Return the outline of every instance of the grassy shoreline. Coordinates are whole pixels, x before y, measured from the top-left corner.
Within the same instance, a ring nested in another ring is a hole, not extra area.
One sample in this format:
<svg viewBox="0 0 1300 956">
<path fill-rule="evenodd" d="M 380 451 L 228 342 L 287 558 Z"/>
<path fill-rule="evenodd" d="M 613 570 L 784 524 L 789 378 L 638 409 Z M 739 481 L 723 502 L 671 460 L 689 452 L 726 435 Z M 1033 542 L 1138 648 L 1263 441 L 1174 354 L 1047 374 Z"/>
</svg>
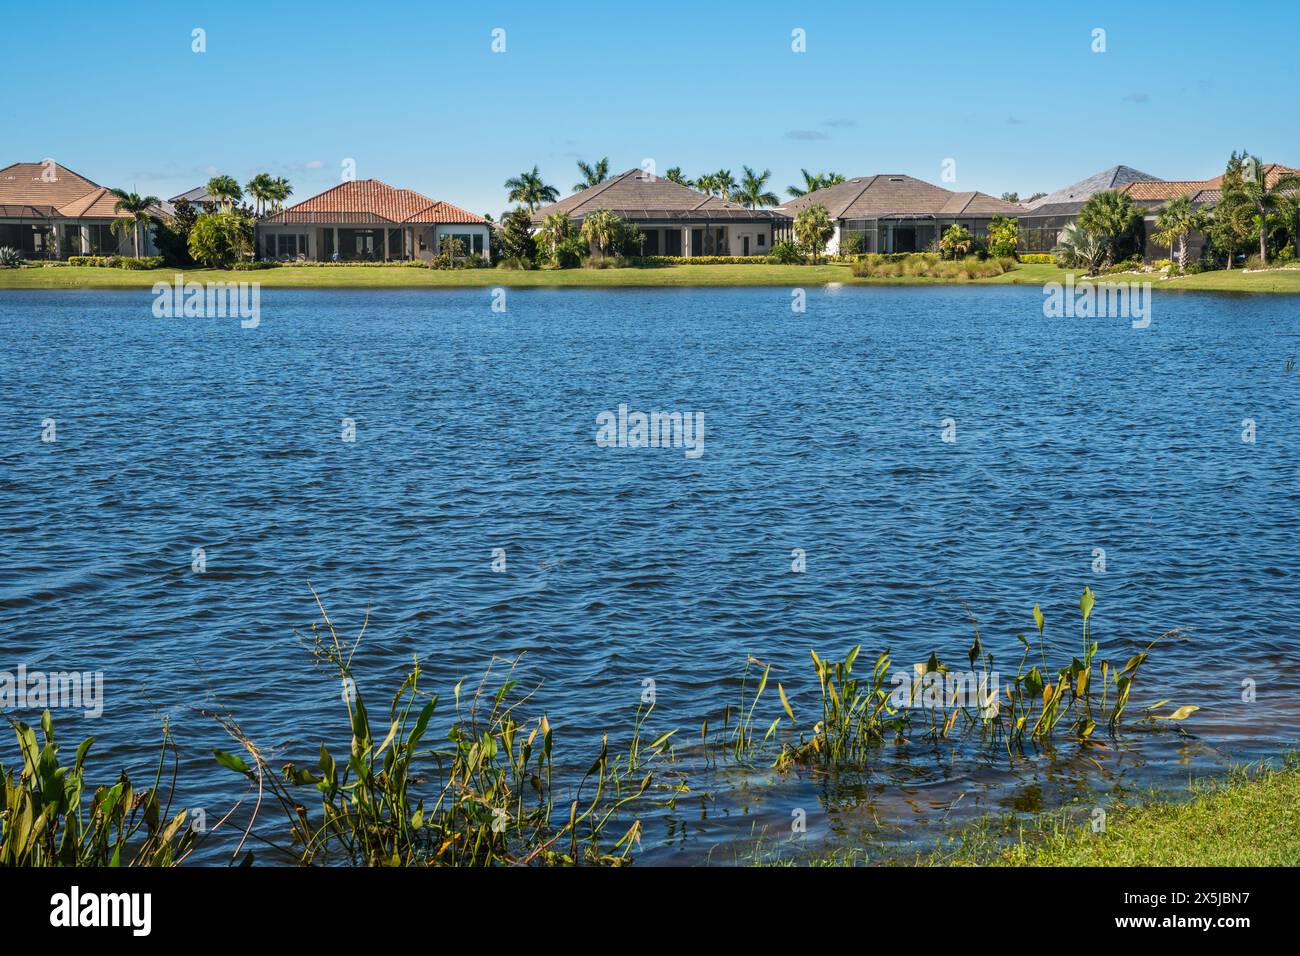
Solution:
<svg viewBox="0 0 1300 956">
<path fill-rule="evenodd" d="M 1293 753 L 1281 762 L 1234 768 L 1224 780 L 1191 782 L 1187 796 L 1152 793 L 1132 805 L 1106 807 L 1105 830 L 1094 833 L 1087 814 L 1044 813 L 1027 822 L 989 818 L 957 835 L 951 848 L 915 861 L 928 866 L 1149 866 L 1172 867 L 1203 866 L 1300 866 L 1300 764 Z"/>
<path fill-rule="evenodd" d="M 944 286 L 1039 285 L 1053 281 L 1064 282 L 1068 272 L 1053 265 L 1022 264 L 1002 275 L 974 280 L 952 280 L 924 277 L 856 278 L 845 264 L 807 265 L 744 264 L 740 265 L 680 265 L 644 268 L 510 271 L 496 269 L 440 270 L 386 266 L 291 267 L 245 272 L 164 269 L 141 271 L 68 266 L 0 270 L 0 290 L 43 289 L 150 289 L 157 281 L 171 283 L 180 271 L 188 282 L 257 282 L 264 288 L 374 289 L 463 288 L 523 288 L 766 287 L 814 287 L 837 283 L 847 286 Z M 1100 277 L 1094 281 L 1151 281 L 1152 290 L 1300 294 L 1300 267 L 1254 272 L 1239 270 L 1210 272 L 1167 279 L 1148 273 L 1123 273 Z"/>
</svg>

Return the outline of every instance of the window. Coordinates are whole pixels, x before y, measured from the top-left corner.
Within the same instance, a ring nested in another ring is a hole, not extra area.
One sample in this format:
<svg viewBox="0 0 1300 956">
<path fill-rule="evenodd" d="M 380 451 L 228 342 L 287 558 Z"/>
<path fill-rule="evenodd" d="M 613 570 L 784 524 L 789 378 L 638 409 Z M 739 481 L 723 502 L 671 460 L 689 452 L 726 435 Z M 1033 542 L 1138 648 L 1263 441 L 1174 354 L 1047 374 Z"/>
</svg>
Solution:
<svg viewBox="0 0 1300 956">
<path fill-rule="evenodd" d="M 680 229 L 666 229 L 664 232 L 664 249 L 663 254 L 669 256 L 681 256 L 682 252 L 682 234 Z"/>
<path fill-rule="evenodd" d="M 757 237 L 757 246 L 762 247 L 766 245 L 765 240 L 766 238 L 764 234 L 760 233 Z"/>
</svg>

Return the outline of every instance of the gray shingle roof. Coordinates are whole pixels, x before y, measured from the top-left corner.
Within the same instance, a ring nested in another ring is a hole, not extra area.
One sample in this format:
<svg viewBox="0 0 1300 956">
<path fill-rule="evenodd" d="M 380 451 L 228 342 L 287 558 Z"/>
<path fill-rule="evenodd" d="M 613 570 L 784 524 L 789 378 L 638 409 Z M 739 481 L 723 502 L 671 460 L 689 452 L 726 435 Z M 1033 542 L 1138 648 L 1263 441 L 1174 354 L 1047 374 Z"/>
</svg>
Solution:
<svg viewBox="0 0 1300 956">
<path fill-rule="evenodd" d="M 646 174 L 641 169 L 632 169 L 533 212 L 532 221 L 538 224 L 551 214 L 562 213 L 573 219 L 580 219 L 597 210 L 606 210 L 627 219 L 734 220 L 780 218 L 778 214 L 766 209 L 749 209 L 741 205 L 699 192 L 666 179 Z"/>
<path fill-rule="evenodd" d="M 1028 205 L 1028 210 L 1041 215 L 1051 215 L 1054 211 L 1043 208 L 1077 204 L 1081 205 L 1094 194 L 1111 190 L 1132 182 L 1148 182 L 1163 181 L 1159 178 L 1124 165 L 1117 165 L 1036 200 Z"/>
<path fill-rule="evenodd" d="M 832 219 L 908 218 L 922 216 L 990 216 L 994 214 L 1013 216 L 1023 212 L 1024 208 L 976 191 L 954 192 L 904 174 L 878 174 L 871 176 L 854 178 L 839 184 L 821 189 L 789 201 L 778 207 L 778 211 L 793 216 L 815 204 L 823 205 Z"/>
</svg>

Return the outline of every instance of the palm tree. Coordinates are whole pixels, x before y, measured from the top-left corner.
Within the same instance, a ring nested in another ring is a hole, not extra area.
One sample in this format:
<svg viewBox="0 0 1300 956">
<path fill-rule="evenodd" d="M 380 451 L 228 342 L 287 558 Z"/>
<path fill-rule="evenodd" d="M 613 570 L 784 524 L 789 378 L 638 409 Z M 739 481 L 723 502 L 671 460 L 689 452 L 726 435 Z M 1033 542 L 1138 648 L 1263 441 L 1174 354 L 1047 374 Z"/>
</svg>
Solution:
<svg viewBox="0 0 1300 956">
<path fill-rule="evenodd" d="M 970 253 L 973 246 L 973 238 L 970 232 L 960 224 L 953 224 L 943 234 L 940 241 L 940 246 L 943 251 L 949 253 L 954 259 L 963 258 Z"/>
<path fill-rule="evenodd" d="M 712 175 L 713 187 L 724 200 L 730 200 L 733 191 L 737 189 L 738 185 L 730 170 L 723 169 L 718 171 Z"/>
<path fill-rule="evenodd" d="M 227 175 L 216 175 L 210 179 L 206 185 L 206 190 L 209 196 L 218 201 L 227 210 L 233 208 L 234 204 L 243 198 L 243 193 L 235 179 Z"/>
<path fill-rule="evenodd" d="M 258 173 L 245 184 L 245 192 L 253 198 L 255 211 L 259 216 L 269 200 L 273 187 L 273 179 L 266 173 Z"/>
<path fill-rule="evenodd" d="M 537 232 L 535 237 L 539 242 L 549 246 L 552 260 L 556 259 L 558 255 L 558 248 L 563 241 L 571 236 L 573 232 L 572 223 L 564 213 L 556 212 L 545 217 Z"/>
<path fill-rule="evenodd" d="M 583 220 L 580 236 L 589 243 L 592 255 L 602 258 L 614 242 L 619 232 L 620 220 L 611 212 L 601 209 L 590 214 Z"/>
<path fill-rule="evenodd" d="M 1058 244 L 1051 252 L 1059 265 L 1067 268 L 1086 267 L 1088 276 L 1095 275 L 1100 264 L 1107 254 L 1107 245 L 1101 238 L 1084 230 L 1076 223 L 1070 223 L 1062 230 L 1058 237 Z"/>
<path fill-rule="evenodd" d="M 665 175 L 665 179 L 679 185 L 690 187 L 692 183 L 683 175 L 680 166 L 675 166 L 668 169 Z"/>
<path fill-rule="evenodd" d="M 793 226 L 794 235 L 800 246 L 811 255 L 813 264 L 817 264 L 819 256 L 834 232 L 834 226 L 825 207 L 820 204 L 814 204 L 801 212 L 796 216 Z"/>
<path fill-rule="evenodd" d="M 1171 200 L 1158 212 L 1155 222 L 1157 240 L 1172 246 L 1177 240 L 1178 248 L 1178 267 L 1180 272 L 1186 269 L 1187 237 L 1192 231 L 1204 231 L 1206 223 L 1206 217 L 1201 211 L 1192 209 L 1188 195 L 1182 195 Z"/>
<path fill-rule="evenodd" d="M 539 169 L 536 164 L 531 170 L 506 180 L 504 186 L 510 190 L 507 201 L 524 203 L 531 214 L 540 205 L 552 203 L 558 200 L 559 192 L 555 187 L 545 184 L 540 175 Z"/>
<path fill-rule="evenodd" d="M 1117 261 L 1119 246 L 1132 232 L 1138 220 L 1138 214 L 1128 195 L 1115 191 L 1096 193 L 1086 201 L 1077 218 L 1079 227 L 1103 242 L 1106 248 L 1106 265 L 1112 265 Z"/>
<path fill-rule="evenodd" d="M 135 256 L 139 259 L 141 246 L 140 239 L 140 228 L 142 224 L 147 226 L 151 221 L 150 209 L 159 205 L 161 200 L 154 195 L 142 197 L 135 193 L 113 188 L 111 192 L 116 198 L 115 211 L 126 213 L 125 217 L 115 219 L 113 227 L 122 237 L 129 232 L 132 236 Z"/>
<path fill-rule="evenodd" d="M 292 195 L 293 191 L 292 186 L 286 178 L 282 177 L 277 177 L 271 181 L 269 198 L 272 204 L 272 208 L 277 212 L 281 209 L 284 202 Z"/>
<path fill-rule="evenodd" d="M 584 179 L 573 186 L 573 191 L 577 192 L 597 185 L 608 178 L 609 166 L 609 160 L 608 157 L 601 159 L 593 166 L 581 160 L 577 161 L 577 165 Z"/>
<path fill-rule="evenodd" d="M 716 180 L 714 174 L 701 174 L 691 185 L 698 191 L 711 195 L 713 194 L 716 188 Z"/>
<path fill-rule="evenodd" d="M 774 193 L 764 189 L 771 176 L 771 170 L 766 170 L 760 175 L 748 166 L 743 166 L 744 174 L 739 190 L 736 197 L 741 203 L 752 209 L 761 206 L 774 206 L 779 205 L 780 200 Z"/>
<path fill-rule="evenodd" d="M 1290 173 L 1278 176 L 1270 185 L 1268 181 L 1268 171 L 1257 157 L 1252 156 L 1244 166 L 1241 185 L 1241 195 L 1254 212 L 1259 230 L 1259 252 L 1261 265 L 1267 265 L 1268 259 L 1267 253 L 1268 223 L 1269 215 L 1279 208 L 1284 192 L 1300 189 L 1300 177 Z"/>
<path fill-rule="evenodd" d="M 787 187 L 787 192 L 792 198 L 797 198 L 824 188 L 844 182 L 846 178 L 841 174 L 834 172 L 811 174 L 805 169 L 801 169 L 801 173 L 804 179 L 804 187 L 793 186 Z"/>
</svg>

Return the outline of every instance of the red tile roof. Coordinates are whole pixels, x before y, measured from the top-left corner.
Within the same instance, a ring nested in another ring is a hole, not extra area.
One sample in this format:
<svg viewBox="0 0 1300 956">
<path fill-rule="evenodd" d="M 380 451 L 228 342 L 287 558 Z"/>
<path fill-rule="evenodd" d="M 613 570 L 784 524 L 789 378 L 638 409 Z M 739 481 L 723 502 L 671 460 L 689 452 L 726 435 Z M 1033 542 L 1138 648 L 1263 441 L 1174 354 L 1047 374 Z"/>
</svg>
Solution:
<svg viewBox="0 0 1300 956">
<path fill-rule="evenodd" d="M 119 218 L 124 216 L 116 210 L 117 197 L 107 189 L 52 161 L 47 163 L 16 163 L 0 170 L 0 205 L 13 206 L 44 207 L 48 212 L 35 218 Z"/>
<path fill-rule="evenodd" d="M 443 201 L 436 201 L 411 190 L 394 188 L 376 179 L 348 181 L 277 213 L 263 218 L 265 223 L 379 222 L 421 224 L 469 224 L 484 223 L 485 219 Z"/>
</svg>

